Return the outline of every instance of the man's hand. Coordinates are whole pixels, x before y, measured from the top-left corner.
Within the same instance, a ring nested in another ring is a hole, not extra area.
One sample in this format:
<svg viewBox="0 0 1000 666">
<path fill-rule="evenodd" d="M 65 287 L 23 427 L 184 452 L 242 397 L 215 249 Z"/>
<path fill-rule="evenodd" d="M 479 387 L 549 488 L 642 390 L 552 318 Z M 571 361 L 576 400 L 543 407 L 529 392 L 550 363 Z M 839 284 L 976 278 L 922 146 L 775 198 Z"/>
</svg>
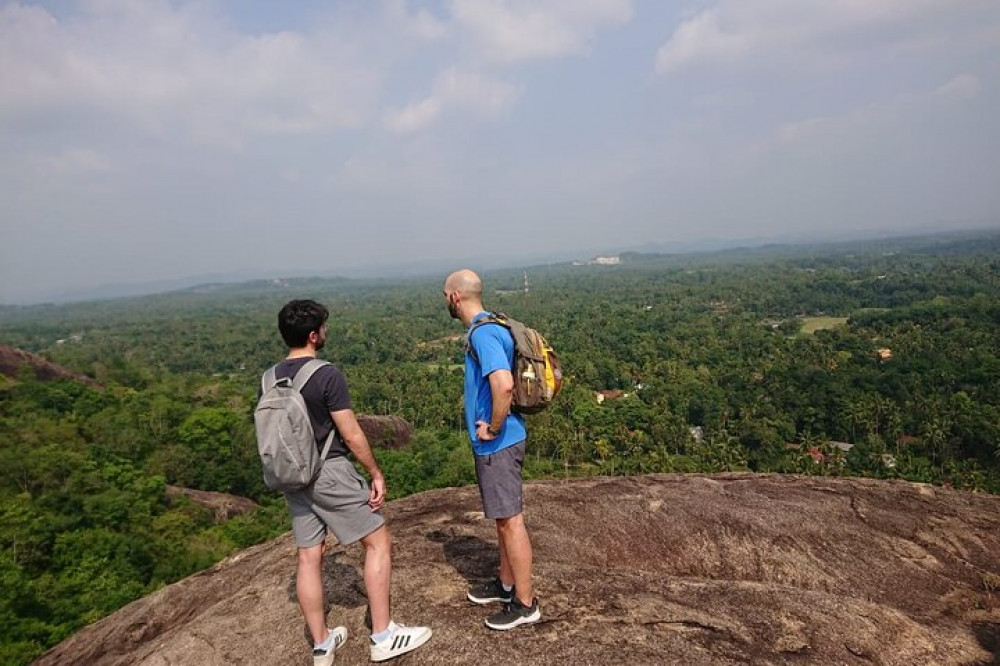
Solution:
<svg viewBox="0 0 1000 666">
<path fill-rule="evenodd" d="M 496 439 L 497 435 L 494 435 L 489 432 L 489 423 L 485 421 L 476 421 L 476 432 L 477 438 L 481 441 L 490 441 Z"/>
<path fill-rule="evenodd" d="M 370 496 L 369 505 L 373 511 L 378 511 L 384 505 L 385 497 L 385 481 L 381 471 L 377 471 L 372 477 L 370 488 Z"/>
<path fill-rule="evenodd" d="M 491 422 L 498 419 L 505 419 L 510 412 L 513 394 L 513 377 L 509 370 L 499 369 L 492 372 L 488 375 L 491 394 L 491 403 L 490 422 L 482 421 L 476 421 L 476 435 L 479 441 L 486 442 L 496 439 L 502 433 L 495 430 L 493 434 L 488 431 Z M 505 420 L 501 420 L 500 431 L 505 427 Z"/>
<path fill-rule="evenodd" d="M 371 477 L 369 505 L 374 512 L 381 509 L 385 500 L 385 482 L 384 477 L 376 461 L 366 437 L 358 422 L 353 410 L 349 408 L 331 412 L 331 416 L 340 435 L 357 460 L 368 472 Z"/>
</svg>

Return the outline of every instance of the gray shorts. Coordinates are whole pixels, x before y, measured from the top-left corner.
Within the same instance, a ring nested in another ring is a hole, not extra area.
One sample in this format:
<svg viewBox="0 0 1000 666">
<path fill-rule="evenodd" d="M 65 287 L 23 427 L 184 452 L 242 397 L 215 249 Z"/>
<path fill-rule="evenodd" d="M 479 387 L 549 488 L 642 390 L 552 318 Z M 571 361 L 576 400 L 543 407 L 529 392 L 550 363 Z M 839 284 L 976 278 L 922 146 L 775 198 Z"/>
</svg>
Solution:
<svg viewBox="0 0 1000 666">
<path fill-rule="evenodd" d="M 523 494 L 522 465 L 525 452 L 525 440 L 517 444 L 485 456 L 475 455 L 476 475 L 486 518 L 491 519 L 510 518 L 523 512 Z"/>
<path fill-rule="evenodd" d="M 340 544 L 347 545 L 359 540 L 378 529 L 385 521 L 380 511 L 373 511 L 369 505 L 370 492 L 368 483 L 357 471 L 351 461 L 344 456 L 326 460 L 318 477 L 312 485 L 302 490 L 284 493 L 292 520 L 293 532 L 296 544 L 300 549 L 315 546 L 324 541 L 328 530 L 332 531 Z"/>
</svg>

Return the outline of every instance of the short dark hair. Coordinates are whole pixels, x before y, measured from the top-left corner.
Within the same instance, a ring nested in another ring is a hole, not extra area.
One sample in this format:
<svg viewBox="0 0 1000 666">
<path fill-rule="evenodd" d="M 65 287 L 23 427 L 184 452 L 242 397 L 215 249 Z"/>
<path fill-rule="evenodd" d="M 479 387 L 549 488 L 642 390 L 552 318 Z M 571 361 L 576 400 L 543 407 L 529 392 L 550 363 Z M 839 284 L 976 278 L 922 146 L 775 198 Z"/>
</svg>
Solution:
<svg viewBox="0 0 1000 666">
<path fill-rule="evenodd" d="M 329 313 L 324 306 L 312 300 L 292 300 L 285 305 L 278 314 L 278 327 L 284 341 L 291 348 L 300 348 L 306 346 L 310 333 L 319 330 L 328 319 Z"/>
</svg>

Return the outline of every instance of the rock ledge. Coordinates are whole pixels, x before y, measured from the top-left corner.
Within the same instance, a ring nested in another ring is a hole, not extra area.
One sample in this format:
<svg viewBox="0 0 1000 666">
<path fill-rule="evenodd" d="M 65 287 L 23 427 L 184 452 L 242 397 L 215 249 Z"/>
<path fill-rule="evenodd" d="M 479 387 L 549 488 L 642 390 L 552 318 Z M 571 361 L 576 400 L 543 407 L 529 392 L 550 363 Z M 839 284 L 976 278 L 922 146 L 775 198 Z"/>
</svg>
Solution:
<svg viewBox="0 0 1000 666">
<path fill-rule="evenodd" d="M 1000 593 L 989 583 L 1000 578 L 1000 497 L 971 494 L 903 482 L 768 475 L 722 475 L 663 475 L 536 482 L 526 486 L 527 517 L 535 549 L 537 583 L 544 616 L 538 626 L 493 634 L 482 625 L 486 610 L 469 604 L 463 596 L 468 581 L 488 577 L 496 564 L 493 523 L 482 518 L 475 488 L 436 490 L 392 502 L 386 510 L 395 539 L 393 591 L 397 620 L 434 626 L 432 642 L 396 664 L 508 664 L 515 653 L 520 664 L 955 664 L 1000 664 Z M 138 601 L 82 631 L 39 658 L 37 665 L 288 665 L 308 663 L 308 646 L 294 596 L 294 546 L 288 535 L 236 555 L 210 569 Z M 360 575 L 360 548 L 332 545 L 324 562 L 331 623 L 345 624 L 351 634 L 337 664 L 368 664 L 364 627 L 365 601 Z"/>
</svg>

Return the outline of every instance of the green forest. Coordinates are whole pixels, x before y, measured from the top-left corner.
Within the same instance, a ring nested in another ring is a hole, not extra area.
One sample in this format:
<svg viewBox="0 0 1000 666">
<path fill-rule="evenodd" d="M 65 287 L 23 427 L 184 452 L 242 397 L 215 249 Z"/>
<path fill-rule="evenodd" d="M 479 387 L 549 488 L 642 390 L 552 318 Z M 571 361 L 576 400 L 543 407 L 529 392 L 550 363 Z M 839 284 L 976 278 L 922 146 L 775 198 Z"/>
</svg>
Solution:
<svg viewBox="0 0 1000 666">
<path fill-rule="evenodd" d="M 620 265 L 551 265 L 484 273 L 486 305 L 540 329 L 560 354 L 567 381 L 552 408 L 530 418 L 526 477 L 742 471 L 903 479 L 1000 494 L 1000 234 L 978 233 L 811 246 L 781 246 L 687 255 L 622 254 Z M 0 383 L 0 664 L 25 664 L 87 623 L 248 546 L 273 538 L 290 528 L 281 498 L 263 485 L 255 444 L 252 415 L 260 374 L 286 353 L 276 328 L 277 310 L 290 298 L 315 298 L 331 309 L 329 341 L 321 356 L 339 365 L 348 379 L 356 412 L 402 416 L 416 428 L 410 447 L 376 451 L 393 499 L 428 489 L 474 483 L 472 452 L 462 426 L 462 326 L 448 316 L 441 293 L 443 275 L 403 280 L 293 279 L 202 287 L 155 296 L 74 304 L 0 307 L 0 343 L 34 353 L 94 381 L 41 381 L 26 367 Z M 226 521 L 184 497 L 168 495 L 167 485 L 230 493 L 255 500 L 259 508 Z"/>
</svg>

